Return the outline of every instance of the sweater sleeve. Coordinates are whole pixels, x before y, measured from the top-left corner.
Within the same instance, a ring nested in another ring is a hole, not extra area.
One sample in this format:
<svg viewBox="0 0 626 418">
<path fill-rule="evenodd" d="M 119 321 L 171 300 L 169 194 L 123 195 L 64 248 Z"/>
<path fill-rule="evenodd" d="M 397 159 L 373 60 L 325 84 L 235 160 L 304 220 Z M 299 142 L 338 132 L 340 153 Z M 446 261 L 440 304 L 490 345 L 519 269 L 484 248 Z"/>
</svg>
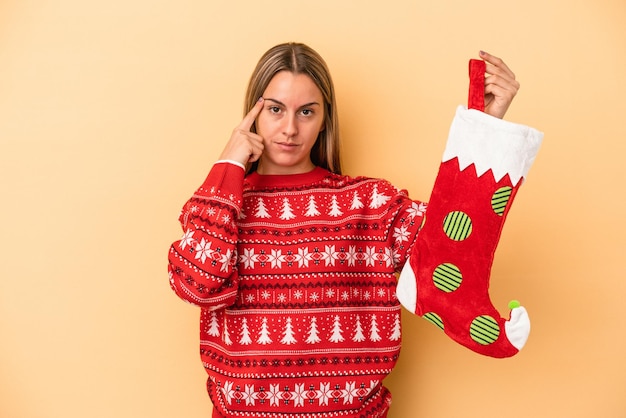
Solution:
<svg viewBox="0 0 626 418">
<path fill-rule="evenodd" d="M 510 320 L 501 317 L 490 300 L 488 292 L 492 262 L 504 223 L 515 196 L 537 154 L 543 134 L 531 128 L 497 119 L 479 111 L 459 107 L 451 127 L 449 137 L 422 226 L 398 282 L 397 296 L 403 306 L 437 325 L 452 339 L 476 352 L 493 357 L 508 357 L 514 355 L 524 346 L 530 330 L 530 323 L 525 309 L 515 302 L 510 305 L 512 311 Z"/>
<path fill-rule="evenodd" d="M 237 297 L 238 277 L 236 269 L 237 253 L 236 247 L 237 239 L 237 219 L 241 210 L 244 172 L 241 167 L 226 161 L 220 161 L 213 166 L 203 184 L 185 204 L 179 218 L 184 233 L 181 239 L 174 242 L 170 247 L 168 268 L 171 289 L 181 298 L 189 303 L 213 310 L 232 305 Z"/>
<path fill-rule="evenodd" d="M 410 254 L 423 222 L 427 206 L 425 202 L 410 199 L 406 190 L 397 190 L 392 202 L 388 210 L 388 217 L 387 221 L 390 226 L 387 239 L 392 252 L 394 267 L 397 273 L 400 273 Z"/>
</svg>

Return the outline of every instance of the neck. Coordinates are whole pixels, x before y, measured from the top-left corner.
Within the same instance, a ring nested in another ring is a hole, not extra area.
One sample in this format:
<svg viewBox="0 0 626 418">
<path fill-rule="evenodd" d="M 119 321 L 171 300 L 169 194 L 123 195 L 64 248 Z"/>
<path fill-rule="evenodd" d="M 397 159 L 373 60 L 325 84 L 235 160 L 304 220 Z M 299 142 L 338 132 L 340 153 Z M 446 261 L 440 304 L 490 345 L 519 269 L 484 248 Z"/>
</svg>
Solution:
<svg viewBox="0 0 626 418">
<path fill-rule="evenodd" d="M 258 165 L 256 170 L 258 174 L 263 175 L 286 175 L 303 174 L 311 172 L 316 167 L 313 163 L 309 161 L 308 163 L 297 166 L 282 166 L 268 165 L 264 164 L 260 161 Z"/>
<path fill-rule="evenodd" d="M 256 171 L 250 174 L 246 177 L 249 185 L 250 185 L 254 188 L 268 188 L 300 187 L 318 182 L 330 174 L 327 170 L 319 167 L 314 167 L 311 171 L 306 173 L 281 175 L 277 174 L 273 175 L 265 175 Z"/>
</svg>

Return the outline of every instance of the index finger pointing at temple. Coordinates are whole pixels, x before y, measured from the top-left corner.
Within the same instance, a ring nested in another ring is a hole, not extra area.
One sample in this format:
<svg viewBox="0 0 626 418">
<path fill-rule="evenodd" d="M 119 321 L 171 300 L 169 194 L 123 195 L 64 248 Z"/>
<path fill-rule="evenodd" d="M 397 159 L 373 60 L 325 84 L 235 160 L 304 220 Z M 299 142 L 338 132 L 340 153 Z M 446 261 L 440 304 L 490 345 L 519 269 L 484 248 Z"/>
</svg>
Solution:
<svg viewBox="0 0 626 418">
<path fill-rule="evenodd" d="M 245 116 L 239 126 L 239 128 L 243 130 L 250 131 L 250 130 L 261 110 L 263 106 L 264 99 L 261 97 L 255 104 L 252 108 Z"/>
</svg>

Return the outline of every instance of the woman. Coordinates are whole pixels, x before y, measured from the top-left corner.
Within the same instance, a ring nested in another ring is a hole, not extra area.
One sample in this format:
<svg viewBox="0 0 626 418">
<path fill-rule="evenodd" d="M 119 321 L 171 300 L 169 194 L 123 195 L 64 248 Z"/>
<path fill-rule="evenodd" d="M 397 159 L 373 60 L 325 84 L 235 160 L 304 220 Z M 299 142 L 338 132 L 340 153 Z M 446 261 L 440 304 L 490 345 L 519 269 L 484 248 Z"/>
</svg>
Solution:
<svg viewBox="0 0 626 418">
<path fill-rule="evenodd" d="M 214 408 L 214 417 L 386 417 L 392 397 L 382 383 L 397 361 L 401 344 L 400 305 L 396 291 L 398 273 L 408 265 L 403 293 L 415 293 L 420 274 L 411 255 L 419 245 L 418 233 L 424 220 L 426 204 L 408 199 L 407 193 L 382 180 L 341 175 L 339 152 L 339 133 L 333 85 L 325 62 L 315 51 L 303 44 L 288 43 L 276 46 L 265 53 L 252 74 L 246 96 L 245 115 L 202 185 L 185 205 L 179 218 L 185 234 L 169 248 L 170 287 L 183 299 L 201 307 L 201 358 L 209 376 L 207 386 Z M 502 60 L 482 52 L 490 76 L 485 79 L 485 114 L 474 118 L 502 118 L 520 86 Z M 410 309 L 419 313 L 424 300 L 418 299 Z M 524 130 L 529 128 L 507 126 L 506 131 Z M 483 130 L 494 130 L 489 119 Z M 453 339 L 468 346 L 460 337 L 450 334 Z"/>
</svg>

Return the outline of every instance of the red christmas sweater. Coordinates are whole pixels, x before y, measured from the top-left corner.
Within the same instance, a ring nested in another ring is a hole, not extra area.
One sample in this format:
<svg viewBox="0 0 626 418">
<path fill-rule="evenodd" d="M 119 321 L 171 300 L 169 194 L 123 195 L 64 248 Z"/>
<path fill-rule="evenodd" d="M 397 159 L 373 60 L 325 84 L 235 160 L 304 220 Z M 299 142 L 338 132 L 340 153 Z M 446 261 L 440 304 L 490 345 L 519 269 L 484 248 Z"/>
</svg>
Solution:
<svg viewBox="0 0 626 418">
<path fill-rule="evenodd" d="M 397 276 L 409 258 L 425 216 L 426 204 L 409 198 L 406 192 L 383 180 L 339 175 L 317 167 L 310 173 L 286 176 L 251 174 L 244 178 L 244 169 L 230 162 L 219 162 L 213 166 L 206 180 L 185 205 L 179 218 L 185 234 L 171 246 L 169 254 L 169 274 L 171 287 L 179 297 L 201 308 L 200 333 L 200 355 L 208 376 L 208 392 L 217 412 L 226 417 L 385 417 L 391 401 L 391 395 L 382 382 L 396 364 L 401 346 L 400 303 L 396 294 Z M 495 129 L 490 121 L 479 128 L 487 133 Z M 453 182 L 447 182 L 448 192 L 455 192 Z M 460 171 L 455 157 L 453 170 Z"/>
</svg>

